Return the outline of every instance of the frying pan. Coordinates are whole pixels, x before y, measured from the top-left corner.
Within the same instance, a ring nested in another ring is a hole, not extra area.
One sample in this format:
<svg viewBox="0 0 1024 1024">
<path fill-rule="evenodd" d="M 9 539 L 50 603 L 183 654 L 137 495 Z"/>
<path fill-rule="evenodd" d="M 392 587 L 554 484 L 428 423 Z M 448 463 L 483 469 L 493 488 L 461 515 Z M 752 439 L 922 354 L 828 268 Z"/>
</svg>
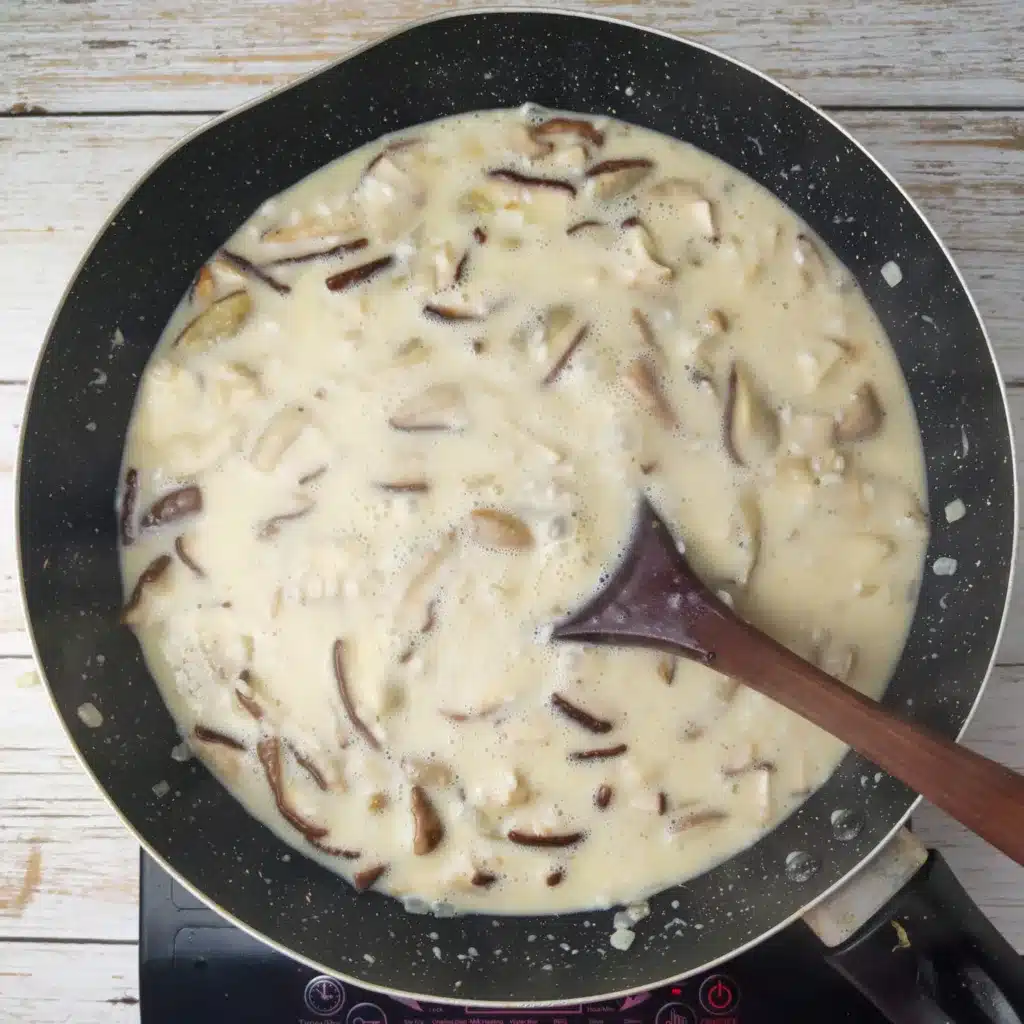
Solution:
<svg viewBox="0 0 1024 1024">
<path fill-rule="evenodd" d="M 163 327 L 198 266 L 266 199 L 343 153 L 387 133 L 458 112 L 535 103 L 549 108 L 610 115 L 693 143 L 758 180 L 810 224 L 854 274 L 894 344 L 921 426 L 932 509 L 963 495 L 971 513 L 954 527 L 935 516 L 913 625 L 883 703 L 952 737 L 961 734 L 980 696 L 1000 637 L 1014 560 L 1016 529 L 1015 465 L 1005 395 L 979 315 L 948 253 L 910 199 L 858 144 L 824 114 L 757 72 L 697 44 L 596 16 L 518 10 L 456 14 L 413 25 L 200 130 L 162 159 L 133 190 L 95 241 L 64 298 L 39 359 L 24 426 L 19 485 L 19 544 L 25 603 L 36 653 L 57 710 L 85 766 L 146 849 L 206 902 L 284 952 L 364 986 L 434 1000 L 501 1005 L 588 1000 L 641 990 L 686 976 L 733 955 L 801 916 L 892 840 L 916 803 L 914 794 L 851 752 L 824 786 L 760 842 L 691 881 L 655 896 L 628 952 L 610 948 L 611 911 L 542 918 L 414 915 L 388 896 L 355 891 L 255 823 L 199 763 L 177 764 L 168 754 L 179 738 L 130 631 L 116 625 L 121 598 L 113 504 L 122 447 L 140 376 Z M 875 875 L 911 881 L 896 900 L 914 941 L 911 958 L 886 956 L 895 943 L 885 907 L 857 936 L 836 935 L 835 961 L 880 1004 L 901 986 L 901 1020 L 950 1020 L 936 977 L 967 978 L 951 984 L 975 1011 L 991 1014 L 993 981 L 1024 1014 L 1020 962 L 975 911 L 963 912 L 963 893 L 934 856 L 922 867 Z M 86 728 L 76 712 L 88 700 L 105 716 L 101 728 Z M 938 577 L 929 568 L 940 555 L 958 559 L 956 577 Z M 894 260 L 903 280 L 891 287 L 880 269 Z M 104 387 L 91 385 L 98 367 L 108 375 Z M 163 780 L 171 789 L 161 800 L 152 789 Z"/>
</svg>

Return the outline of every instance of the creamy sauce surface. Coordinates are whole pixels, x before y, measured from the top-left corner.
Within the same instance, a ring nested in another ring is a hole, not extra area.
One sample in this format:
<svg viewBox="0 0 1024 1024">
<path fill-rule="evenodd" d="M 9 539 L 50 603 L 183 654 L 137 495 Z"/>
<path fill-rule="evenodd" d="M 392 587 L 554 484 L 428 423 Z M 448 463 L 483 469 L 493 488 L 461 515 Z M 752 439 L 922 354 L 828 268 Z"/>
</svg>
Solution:
<svg viewBox="0 0 1024 1024">
<path fill-rule="evenodd" d="M 829 736 L 710 668 L 653 654 L 551 644 L 550 624 L 585 600 L 615 564 L 629 535 L 636 495 L 645 491 L 678 535 L 698 573 L 745 617 L 834 675 L 875 696 L 885 687 L 909 626 L 927 536 L 922 449 L 905 385 L 883 331 L 842 265 L 784 205 L 739 172 L 687 145 L 616 121 L 525 111 L 495 111 L 436 122 L 340 158 L 264 206 L 202 269 L 147 366 L 127 442 L 119 507 L 127 622 L 136 632 L 155 680 L 190 747 L 256 817 L 303 853 L 365 887 L 470 911 L 544 913 L 630 902 L 698 873 L 757 839 L 826 779 L 845 749 Z"/>
</svg>

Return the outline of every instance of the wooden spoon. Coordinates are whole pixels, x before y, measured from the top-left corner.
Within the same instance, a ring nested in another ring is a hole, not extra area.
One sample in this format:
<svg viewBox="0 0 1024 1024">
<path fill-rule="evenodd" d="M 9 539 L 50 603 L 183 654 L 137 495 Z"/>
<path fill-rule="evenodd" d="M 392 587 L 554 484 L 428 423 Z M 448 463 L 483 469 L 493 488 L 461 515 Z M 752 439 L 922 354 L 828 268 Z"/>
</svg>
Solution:
<svg viewBox="0 0 1024 1024">
<path fill-rule="evenodd" d="M 553 628 L 553 639 L 610 645 L 647 647 L 697 660 L 748 685 L 829 732 L 914 789 L 1020 864 L 1024 864 L 1024 777 L 951 741 L 924 726 L 913 724 L 818 669 L 737 616 L 698 579 L 664 522 L 645 498 L 640 503 L 636 529 L 623 561 L 603 590 L 577 612 Z"/>
</svg>

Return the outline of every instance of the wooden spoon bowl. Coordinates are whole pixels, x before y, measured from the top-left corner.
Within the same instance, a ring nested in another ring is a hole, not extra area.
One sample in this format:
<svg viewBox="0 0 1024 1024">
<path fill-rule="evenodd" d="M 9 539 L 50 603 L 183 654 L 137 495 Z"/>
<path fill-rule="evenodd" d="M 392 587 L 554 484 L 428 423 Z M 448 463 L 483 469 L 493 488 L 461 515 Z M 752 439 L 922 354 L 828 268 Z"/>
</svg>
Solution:
<svg viewBox="0 0 1024 1024">
<path fill-rule="evenodd" d="M 920 725 L 914 724 L 838 681 L 740 618 L 699 580 L 670 531 L 647 499 L 641 498 L 635 530 L 623 560 L 604 587 L 585 606 L 553 628 L 552 639 L 619 646 L 646 647 L 694 659 L 740 681 L 829 732 L 914 789 L 1017 862 L 1024 865 L 1024 777 Z"/>
</svg>

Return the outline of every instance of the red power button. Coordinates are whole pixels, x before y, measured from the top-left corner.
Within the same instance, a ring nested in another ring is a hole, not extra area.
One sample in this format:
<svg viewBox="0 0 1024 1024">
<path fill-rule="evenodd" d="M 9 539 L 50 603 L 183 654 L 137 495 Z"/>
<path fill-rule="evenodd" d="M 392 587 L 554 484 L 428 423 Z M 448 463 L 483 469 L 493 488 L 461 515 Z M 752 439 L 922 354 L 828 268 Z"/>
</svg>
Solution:
<svg viewBox="0 0 1024 1024">
<path fill-rule="evenodd" d="M 728 1014 L 735 1009 L 739 1001 L 739 994 L 735 983 L 725 975 L 711 975 L 702 982 L 699 991 L 699 1000 L 705 1011 L 716 1016 Z"/>
</svg>

